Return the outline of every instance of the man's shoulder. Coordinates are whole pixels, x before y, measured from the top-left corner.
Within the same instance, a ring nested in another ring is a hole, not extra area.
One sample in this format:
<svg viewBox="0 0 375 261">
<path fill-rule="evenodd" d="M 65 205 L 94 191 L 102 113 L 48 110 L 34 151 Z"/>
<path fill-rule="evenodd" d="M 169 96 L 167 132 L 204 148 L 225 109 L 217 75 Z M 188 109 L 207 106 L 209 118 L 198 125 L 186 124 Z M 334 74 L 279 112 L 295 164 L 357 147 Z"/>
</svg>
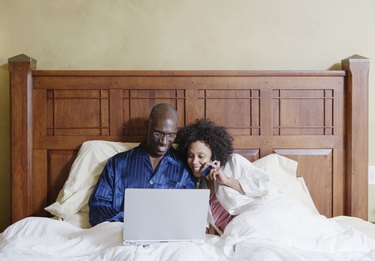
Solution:
<svg viewBox="0 0 375 261">
<path fill-rule="evenodd" d="M 138 146 L 125 151 L 120 152 L 114 155 L 109 159 L 112 160 L 119 160 L 124 159 L 130 157 L 134 155 L 137 155 L 142 151 L 139 144 Z"/>
</svg>

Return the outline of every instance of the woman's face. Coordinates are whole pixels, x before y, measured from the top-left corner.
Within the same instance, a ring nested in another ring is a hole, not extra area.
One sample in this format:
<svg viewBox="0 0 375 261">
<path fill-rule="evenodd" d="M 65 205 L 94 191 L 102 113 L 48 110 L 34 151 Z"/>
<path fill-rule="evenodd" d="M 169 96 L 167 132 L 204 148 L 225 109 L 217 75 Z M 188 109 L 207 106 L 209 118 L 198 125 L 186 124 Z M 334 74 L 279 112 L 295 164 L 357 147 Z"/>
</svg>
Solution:
<svg viewBox="0 0 375 261">
<path fill-rule="evenodd" d="M 192 171 L 194 176 L 196 177 L 200 177 L 200 171 L 205 165 L 205 164 L 210 162 L 212 157 L 212 153 L 210 148 L 204 143 L 200 141 L 195 141 L 190 144 L 188 148 L 187 160 L 188 164 Z"/>
</svg>

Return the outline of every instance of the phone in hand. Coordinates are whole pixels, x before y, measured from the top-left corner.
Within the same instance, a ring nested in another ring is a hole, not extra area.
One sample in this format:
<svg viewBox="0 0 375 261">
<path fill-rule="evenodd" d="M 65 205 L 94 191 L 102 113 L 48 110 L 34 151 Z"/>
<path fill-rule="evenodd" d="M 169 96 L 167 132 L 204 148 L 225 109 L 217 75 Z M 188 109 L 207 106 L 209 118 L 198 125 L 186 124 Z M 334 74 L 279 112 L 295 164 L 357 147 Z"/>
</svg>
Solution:
<svg viewBox="0 0 375 261">
<path fill-rule="evenodd" d="M 210 172 L 213 167 L 214 166 L 207 164 L 209 165 L 204 166 L 200 172 L 200 175 L 203 177 L 207 176 Z"/>
</svg>

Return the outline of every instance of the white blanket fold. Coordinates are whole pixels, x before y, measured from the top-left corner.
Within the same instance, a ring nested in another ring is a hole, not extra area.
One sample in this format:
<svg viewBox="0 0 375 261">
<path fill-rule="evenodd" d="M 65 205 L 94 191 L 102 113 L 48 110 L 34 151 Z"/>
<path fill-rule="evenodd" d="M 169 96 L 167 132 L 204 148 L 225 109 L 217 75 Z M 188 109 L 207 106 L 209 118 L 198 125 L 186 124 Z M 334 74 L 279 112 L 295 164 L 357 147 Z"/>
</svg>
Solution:
<svg viewBox="0 0 375 261">
<path fill-rule="evenodd" d="M 86 229 L 78 228 L 66 222 L 47 218 L 30 217 L 22 220 L 7 228 L 0 236 L 0 260 L 113 260 L 176 260 L 180 261 L 201 260 L 228 260 L 224 257 L 222 249 L 214 245 L 220 243 L 220 238 L 216 236 L 207 236 L 207 242 L 203 244 L 198 244 L 190 242 L 164 243 L 151 245 L 146 247 L 138 246 L 124 246 L 122 243 L 122 231 L 123 225 L 120 221 L 112 223 L 108 222 L 102 223 L 92 228 Z"/>
</svg>

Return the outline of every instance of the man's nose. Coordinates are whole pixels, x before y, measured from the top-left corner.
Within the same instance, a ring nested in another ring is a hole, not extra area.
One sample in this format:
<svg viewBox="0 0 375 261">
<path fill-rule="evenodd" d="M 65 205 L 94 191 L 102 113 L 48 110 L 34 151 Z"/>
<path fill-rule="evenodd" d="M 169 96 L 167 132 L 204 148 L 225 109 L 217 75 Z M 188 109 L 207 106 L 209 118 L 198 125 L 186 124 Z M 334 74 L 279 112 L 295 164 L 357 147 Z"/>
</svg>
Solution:
<svg viewBox="0 0 375 261">
<path fill-rule="evenodd" d="M 164 145 L 167 144 L 168 140 L 166 136 L 167 135 L 163 135 L 159 140 L 160 143 Z"/>
</svg>

